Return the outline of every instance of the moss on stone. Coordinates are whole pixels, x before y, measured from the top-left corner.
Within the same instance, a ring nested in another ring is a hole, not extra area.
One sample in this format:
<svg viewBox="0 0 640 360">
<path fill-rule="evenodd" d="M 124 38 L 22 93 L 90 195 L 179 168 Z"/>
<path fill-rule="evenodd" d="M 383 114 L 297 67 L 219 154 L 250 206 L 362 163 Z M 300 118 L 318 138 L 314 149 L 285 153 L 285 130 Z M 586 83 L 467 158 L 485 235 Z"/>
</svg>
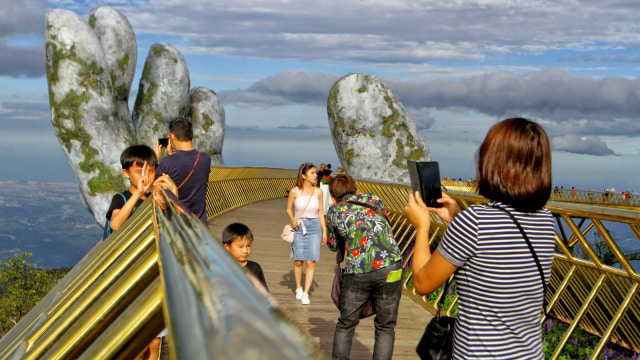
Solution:
<svg viewBox="0 0 640 360">
<path fill-rule="evenodd" d="M 139 91 L 134 107 L 134 112 L 140 113 L 142 106 L 151 104 L 153 101 L 153 97 L 158 87 L 156 83 L 151 80 L 151 66 L 147 61 L 144 66 L 143 71 L 141 76 L 140 87 Z"/>
<path fill-rule="evenodd" d="M 81 106 L 91 100 L 87 93 L 78 94 L 74 91 L 70 91 L 59 103 L 52 103 L 52 108 L 54 112 L 52 119 L 53 125 L 57 132 L 58 138 L 69 154 L 72 149 L 72 142 L 78 142 L 84 159 L 78 164 L 78 169 L 87 174 L 96 172 L 97 174 L 88 181 L 89 191 L 89 196 L 94 196 L 98 193 L 118 192 L 122 187 L 123 182 L 120 176 L 115 176 L 107 165 L 98 162 L 94 157 L 98 155 L 98 151 L 89 144 L 93 137 L 86 130 L 82 123 L 82 115 L 80 111 Z M 73 123 L 70 129 L 62 123 L 68 119 Z"/>
<path fill-rule="evenodd" d="M 402 143 L 399 139 L 396 139 L 396 156 L 394 160 L 392 162 L 395 166 L 400 168 L 407 169 L 406 160 L 404 156 L 404 147 Z"/>
<path fill-rule="evenodd" d="M 215 121 L 209 116 L 209 114 L 203 112 L 200 114 L 203 120 L 202 126 L 203 130 L 207 131 L 212 127 L 215 125 Z"/>
<path fill-rule="evenodd" d="M 157 44 L 152 46 L 151 51 L 153 52 L 154 56 L 159 57 L 163 55 L 164 53 L 168 53 L 169 52 L 168 49 L 163 46 Z"/>
<path fill-rule="evenodd" d="M 364 85 L 356 91 L 359 93 L 363 93 L 367 91 L 367 89 Z"/>
<path fill-rule="evenodd" d="M 91 27 L 91 28 L 95 29 L 95 27 L 96 19 L 95 14 L 92 13 L 89 18 L 89 24 Z"/>
<path fill-rule="evenodd" d="M 351 167 L 352 165 L 352 158 L 354 157 L 355 153 L 356 152 L 352 149 L 350 149 L 345 152 L 345 160 L 347 164 L 347 166 Z"/>
</svg>

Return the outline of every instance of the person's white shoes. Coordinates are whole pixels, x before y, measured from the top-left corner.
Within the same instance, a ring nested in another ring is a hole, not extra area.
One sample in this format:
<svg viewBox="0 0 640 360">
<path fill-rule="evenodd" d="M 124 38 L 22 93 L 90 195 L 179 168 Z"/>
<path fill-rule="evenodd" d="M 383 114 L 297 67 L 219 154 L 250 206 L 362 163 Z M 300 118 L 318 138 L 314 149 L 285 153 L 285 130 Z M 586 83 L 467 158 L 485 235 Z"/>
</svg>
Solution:
<svg viewBox="0 0 640 360">
<path fill-rule="evenodd" d="M 303 288 L 301 287 L 299 288 L 297 288 L 295 292 L 296 294 L 296 300 L 301 300 L 303 297 Z"/>
<path fill-rule="evenodd" d="M 301 304 L 304 305 L 310 305 L 309 295 L 305 293 L 303 293 L 301 300 Z"/>
</svg>

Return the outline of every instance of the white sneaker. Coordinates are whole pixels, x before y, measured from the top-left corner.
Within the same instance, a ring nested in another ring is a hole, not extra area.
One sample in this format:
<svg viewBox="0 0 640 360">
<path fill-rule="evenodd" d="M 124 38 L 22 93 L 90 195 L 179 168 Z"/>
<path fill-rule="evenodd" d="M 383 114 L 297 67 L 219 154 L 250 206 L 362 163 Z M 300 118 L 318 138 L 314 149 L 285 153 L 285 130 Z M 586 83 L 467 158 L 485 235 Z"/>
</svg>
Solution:
<svg viewBox="0 0 640 360">
<path fill-rule="evenodd" d="M 303 293 L 301 300 L 301 304 L 304 305 L 310 305 L 309 295 L 305 293 Z"/>
<path fill-rule="evenodd" d="M 296 300 L 301 300 L 303 297 L 303 288 L 301 287 L 299 288 L 297 288 L 295 292 L 296 294 Z"/>
</svg>

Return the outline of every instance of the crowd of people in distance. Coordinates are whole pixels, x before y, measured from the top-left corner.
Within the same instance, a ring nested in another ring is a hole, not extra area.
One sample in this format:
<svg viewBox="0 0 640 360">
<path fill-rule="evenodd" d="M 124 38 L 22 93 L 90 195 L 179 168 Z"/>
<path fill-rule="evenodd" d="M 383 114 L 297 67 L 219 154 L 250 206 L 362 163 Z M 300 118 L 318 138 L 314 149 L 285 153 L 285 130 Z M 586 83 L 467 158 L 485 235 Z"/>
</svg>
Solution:
<svg viewBox="0 0 640 360">
<path fill-rule="evenodd" d="M 409 194 L 404 213 L 416 230 L 412 268 L 415 290 L 421 294 L 430 294 L 452 276 L 456 282 L 458 309 L 453 341 L 453 359 L 543 359 L 540 321 L 545 287 L 549 280 L 555 240 L 553 215 L 544 206 L 552 193 L 551 176 L 551 152 L 547 135 L 539 124 L 523 118 L 510 118 L 497 123 L 489 130 L 477 153 L 475 184 L 480 194 L 490 200 L 487 204 L 471 206 L 463 212 L 445 191 L 438 201 L 441 207 L 427 207 L 418 192 Z M 395 332 L 402 291 L 403 258 L 394 235 L 384 203 L 376 194 L 359 192 L 354 179 L 340 167 L 333 172 L 330 164 L 303 163 L 299 166 L 295 186 L 289 190 L 285 212 L 296 232 L 290 253 L 293 264 L 294 286 L 291 291 L 301 305 L 311 306 L 310 290 L 313 283 L 321 246 L 326 245 L 337 254 L 337 263 L 343 263 L 339 302 L 339 312 L 334 331 L 332 359 L 349 359 L 356 327 L 367 301 L 373 303 L 375 310 L 375 330 L 374 359 L 391 359 L 394 351 Z M 193 130 L 189 120 L 177 117 L 169 125 L 169 137 L 166 146 L 157 140 L 154 146 L 134 145 L 124 150 L 121 157 L 122 173 L 131 182 L 128 189 L 114 196 L 106 217 L 105 237 L 119 228 L 150 194 L 151 186 L 157 185 L 173 194 L 206 225 L 205 197 L 211 160 L 207 154 L 194 149 L 192 144 Z M 254 236 L 247 225 L 236 222 L 225 227 L 221 235 L 221 243 L 231 257 L 252 276 L 255 286 L 269 289 L 262 267 L 250 259 Z M 429 245 L 431 211 L 450 223 L 438 247 L 432 251 Z M 144 359 L 157 359 L 163 330 L 140 357 Z M 317 186 L 324 178 L 328 184 L 332 206 L 325 213 L 322 188 Z"/>
</svg>

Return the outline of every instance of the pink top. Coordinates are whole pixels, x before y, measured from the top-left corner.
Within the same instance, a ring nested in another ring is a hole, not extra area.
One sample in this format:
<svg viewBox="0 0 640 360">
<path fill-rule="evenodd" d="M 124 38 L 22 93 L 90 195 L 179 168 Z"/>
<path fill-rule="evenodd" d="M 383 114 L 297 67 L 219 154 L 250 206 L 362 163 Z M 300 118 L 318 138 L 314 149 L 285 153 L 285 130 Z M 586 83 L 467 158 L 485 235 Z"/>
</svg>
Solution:
<svg viewBox="0 0 640 360">
<path fill-rule="evenodd" d="M 319 218 L 319 208 L 320 204 L 318 198 L 317 188 L 314 188 L 314 192 L 310 201 L 308 195 L 301 195 L 301 190 L 297 187 L 294 188 L 298 191 L 298 195 L 294 201 L 295 216 L 297 219 L 304 218 Z M 301 213 L 304 211 L 304 214 Z"/>
</svg>

